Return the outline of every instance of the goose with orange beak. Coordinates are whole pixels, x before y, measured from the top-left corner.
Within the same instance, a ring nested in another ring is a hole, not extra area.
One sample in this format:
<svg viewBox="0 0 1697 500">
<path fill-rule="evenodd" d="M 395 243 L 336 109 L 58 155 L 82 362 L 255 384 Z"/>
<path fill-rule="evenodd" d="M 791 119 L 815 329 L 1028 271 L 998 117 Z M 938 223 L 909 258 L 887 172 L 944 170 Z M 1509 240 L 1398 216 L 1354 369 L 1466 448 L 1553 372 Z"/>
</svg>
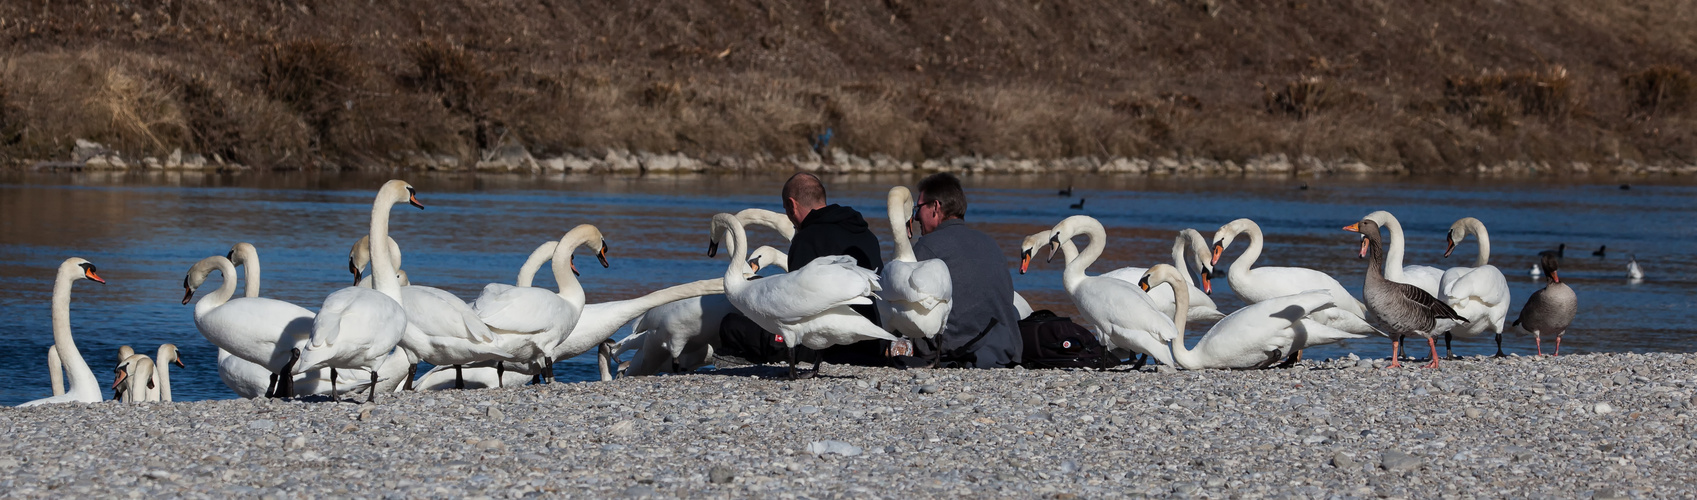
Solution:
<svg viewBox="0 0 1697 500">
<path fill-rule="evenodd" d="M 1534 336 L 1541 356 L 1541 337 L 1545 334 L 1554 334 L 1557 342 L 1556 355 L 1559 355 L 1561 338 L 1570 325 L 1577 313 L 1577 297 L 1571 287 L 1562 281 L 1557 273 L 1559 265 L 1560 257 L 1550 253 L 1541 254 L 1539 266 L 1550 280 L 1546 287 L 1530 295 L 1513 325 Z"/>
<path fill-rule="evenodd" d="M 1365 219 L 1351 226 L 1363 236 L 1359 255 L 1368 260 L 1364 294 L 1368 308 L 1386 327 L 1393 339 L 1392 367 L 1400 367 L 1400 346 L 1402 338 L 1408 334 L 1427 338 L 1433 356 L 1426 368 L 1438 368 L 1439 360 L 1435 344 L 1435 336 L 1442 331 L 1438 319 L 1449 319 L 1463 322 L 1467 320 L 1447 304 L 1416 286 L 1392 281 L 1384 277 L 1382 268 L 1384 264 L 1378 223 Z"/>
</svg>

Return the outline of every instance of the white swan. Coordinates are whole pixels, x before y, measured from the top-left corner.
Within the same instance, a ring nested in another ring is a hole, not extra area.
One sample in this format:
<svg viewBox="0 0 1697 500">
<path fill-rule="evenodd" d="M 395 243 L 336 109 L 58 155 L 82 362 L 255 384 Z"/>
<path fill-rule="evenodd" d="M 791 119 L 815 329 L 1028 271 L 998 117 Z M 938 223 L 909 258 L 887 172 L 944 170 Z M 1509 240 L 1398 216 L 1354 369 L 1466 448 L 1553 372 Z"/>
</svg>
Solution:
<svg viewBox="0 0 1697 500">
<path fill-rule="evenodd" d="M 294 375 L 289 379 L 283 379 L 283 386 L 278 388 L 279 376 L 264 367 L 233 355 L 220 347 L 217 357 L 219 376 L 226 386 L 243 398 L 304 396 L 309 395 L 331 395 L 337 386 L 356 392 L 370 385 L 369 377 L 352 377 L 350 373 L 338 373 L 334 384 L 329 378 L 334 369 L 324 368 Z M 260 298 L 262 271 L 257 250 L 251 243 L 241 242 L 234 245 L 226 257 L 233 265 L 243 270 L 246 298 Z M 405 369 L 397 364 L 393 369 L 386 365 L 380 374 L 384 380 L 401 377 Z M 310 326 L 294 343 L 294 347 L 303 347 L 310 333 Z"/>
<path fill-rule="evenodd" d="M 160 391 L 154 362 L 147 356 L 140 354 L 130 354 L 117 365 L 115 380 L 111 388 L 116 392 L 121 392 L 120 401 L 125 403 L 140 402 L 160 401 Z"/>
<path fill-rule="evenodd" d="M 887 197 L 887 211 L 894 241 L 894 254 L 891 260 L 885 262 L 879 273 L 881 290 L 880 299 L 876 301 L 885 330 L 917 340 L 934 338 L 944 327 L 952 306 L 952 282 L 948 266 L 940 259 L 917 260 L 910 240 L 909 221 L 912 215 L 914 202 L 910 191 L 904 186 L 891 187 Z"/>
<path fill-rule="evenodd" d="M 1440 283 L 1441 293 L 1434 296 L 1441 298 L 1459 314 L 1468 319 L 1467 323 L 1453 326 L 1445 332 L 1446 357 L 1449 357 L 1451 337 L 1475 337 L 1489 328 L 1495 332 L 1498 356 L 1502 356 L 1501 341 L 1511 300 L 1510 290 L 1505 275 L 1495 266 L 1489 264 L 1490 244 L 1488 232 L 1482 222 L 1472 217 L 1465 217 L 1452 224 L 1447 235 L 1447 245 L 1444 257 L 1449 257 L 1458 243 L 1462 242 L 1470 232 L 1478 237 L 1479 252 L 1473 267 L 1454 267 L 1444 271 Z"/>
<path fill-rule="evenodd" d="M 167 343 L 160 346 L 154 359 L 156 363 L 155 376 L 157 380 L 160 400 L 164 402 L 172 402 L 172 396 L 169 375 L 169 365 L 174 363 L 185 369 L 187 365 L 182 361 L 175 345 Z"/>
<path fill-rule="evenodd" d="M 1233 221 L 1221 227 L 1216 233 L 1210 265 L 1216 266 L 1224 252 L 1239 234 L 1247 233 L 1250 239 L 1249 246 L 1230 266 L 1227 279 L 1234 292 L 1250 304 L 1307 291 L 1324 289 L 1332 293 L 1335 307 L 1316 312 L 1311 319 L 1336 329 L 1353 334 L 1383 334 L 1365 321 L 1365 305 L 1348 292 L 1335 278 L 1317 270 L 1295 267 L 1253 267 L 1263 248 L 1263 237 L 1260 227 L 1250 219 L 1244 218 Z"/>
<path fill-rule="evenodd" d="M 751 272 L 756 273 L 763 267 L 768 266 L 774 266 L 785 272 L 789 271 L 788 255 L 783 252 L 769 245 L 763 245 L 751 251 L 748 262 L 751 268 Z"/>
<path fill-rule="evenodd" d="M 1106 233 L 1101 223 L 1092 217 L 1080 215 L 1066 218 L 1050 230 L 1050 243 L 1057 247 L 1081 233 L 1090 239 L 1082 253 L 1068 257 L 1062 277 L 1064 286 L 1084 320 L 1095 326 L 1110 348 L 1118 348 L 1148 355 L 1167 365 L 1174 365 L 1170 348 L 1163 342 L 1176 335 L 1172 320 L 1161 312 L 1150 296 L 1134 284 L 1120 279 L 1086 275 L 1086 270 L 1105 251 Z M 1030 256 L 1022 256 L 1022 268 L 1028 265 Z"/>
<path fill-rule="evenodd" d="M 69 382 L 65 393 L 23 403 L 20 407 L 67 402 L 100 402 L 103 396 L 98 381 L 75 345 L 70 326 L 70 294 L 72 285 L 76 280 L 86 279 L 105 284 L 104 280 L 97 275 L 95 266 L 84 259 L 74 257 L 64 261 L 58 268 L 51 303 L 51 318 L 54 341 L 54 346 Z"/>
<path fill-rule="evenodd" d="M 436 366 L 458 366 L 493 360 L 510 360 L 513 356 L 495 345 L 495 336 L 471 307 L 456 296 L 438 288 L 415 285 L 401 286 L 402 304 L 406 310 L 408 326 L 399 346 L 406 351 L 408 364 L 408 382 L 416 371 L 417 362 L 421 360 Z M 358 241 L 350 254 L 350 267 L 356 274 L 370 257 L 369 236 Z M 401 259 L 399 246 L 390 238 L 389 249 L 397 265 Z M 405 388 L 413 388 L 409 382 Z"/>
<path fill-rule="evenodd" d="M 370 236 L 366 235 L 357 240 L 349 254 L 349 270 L 354 276 L 355 285 L 364 288 L 373 288 L 372 276 L 362 274 L 362 270 L 370 261 Z M 409 277 L 402 267 L 402 257 L 399 245 L 393 238 L 388 238 L 388 246 L 390 250 L 400 285 L 404 287 L 411 285 Z"/>
<path fill-rule="evenodd" d="M 1185 250 L 1190 249 L 1189 258 L 1194 260 L 1201 269 L 1203 287 L 1209 286 L 1207 279 L 1211 272 L 1208 267 L 1207 242 L 1196 230 L 1188 228 L 1180 231 L 1175 238 L 1172 253 L 1175 268 L 1184 275 L 1191 306 L 1186 319 L 1197 322 L 1212 322 L 1224 317 L 1204 288 L 1198 288 L 1190 278 Z M 1052 231 L 1043 231 L 1024 238 L 1022 245 L 1022 273 L 1024 273 L 1037 249 L 1049 242 Z M 1165 315 L 1171 315 L 1174 309 L 1171 304 L 1175 303 L 1171 289 L 1156 287 L 1147 292 L 1158 309 Z M 1148 269 L 1139 267 L 1124 267 L 1098 275 L 1102 277 L 1120 279 L 1136 285 Z M 1076 247 L 1070 240 L 1062 240 L 1059 246 L 1065 259 L 1071 259 L 1079 253 Z"/>
<path fill-rule="evenodd" d="M 1642 281 L 1644 277 L 1643 270 L 1636 260 L 1635 255 L 1630 255 L 1627 267 L 1627 276 L 1631 282 L 1636 283 Z"/>
<path fill-rule="evenodd" d="M 690 297 L 723 293 L 723 279 L 716 278 L 672 286 L 630 299 L 584 305 L 579 320 L 565 340 L 560 343 L 551 354 L 552 359 L 569 359 L 601 346 L 624 325 L 652 308 Z M 509 364 L 504 368 L 508 378 L 497 379 L 501 374 L 493 367 L 486 364 L 462 369 L 468 387 L 495 387 L 510 383 L 522 384 L 528 375 L 528 368 Z M 452 387 L 455 375 L 448 369 L 438 366 L 419 379 L 418 385 L 425 390 Z M 597 354 L 600 362 L 609 363 L 617 356 L 607 349 Z M 603 372 L 603 380 L 611 380 L 611 373 Z"/>
<path fill-rule="evenodd" d="M 1386 278 L 1395 282 L 1410 284 L 1420 288 L 1435 297 L 1441 297 L 1441 280 L 1445 272 L 1435 267 L 1420 265 L 1404 265 L 1405 248 L 1404 235 L 1399 220 L 1388 211 L 1374 211 L 1361 219 L 1372 220 L 1388 230 L 1390 236 L 1386 257 L 1384 273 Z M 1348 231 L 1358 232 L 1356 224 L 1343 228 Z"/>
<path fill-rule="evenodd" d="M 794 348 L 800 344 L 816 350 L 871 339 L 896 340 L 893 336 L 851 309 L 850 305 L 871 304 L 873 293 L 879 290 L 878 274 L 857 266 L 853 258 L 845 256 L 822 256 L 791 272 L 751 281 L 745 275 L 750 272 L 746 255 L 748 248 L 743 225 L 732 214 L 717 214 L 712 221 L 712 234 L 725 236 L 731 243 L 731 261 L 725 273 L 725 295 L 736 308 L 765 330 L 777 334 L 789 349 L 791 379 L 796 377 Z M 816 364 L 812 374 L 816 374 L 819 368 Z"/>
<path fill-rule="evenodd" d="M 392 358 L 391 354 L 404 336 L 408 323 L 395 267 L 389 252 L 373 252 L 371 260 L 374 289 L 350 287 L 339 290 L 327 296 L 313 324 L 310 344 L 300 352 L 300 361 L 293 371 L 299 373 L 323 367 L 368 371 L 373 385 L 367 402 L 374 401 L 379 376 L 378 369 Z M 370 238 L 374 241 L 386 241 L 391 210 L 395 204 L 405 201 L 419 208 L 424 208 L 416 199 L 416 190 L 404 181 L 390 180 L 380 189 L 373 203 L 370 225 Z"/>
<path fill-rule="evenodd" d="M 1188 295 L 1179 293 L 1175 298 L 1176 308 L 1173 318 L 1178 334 L 1168 340 L 1172 357 L 1180 367 L 1190 370 L 1264 368 L 1279 361 L 1301 346 L 1300 338 L 1319 336 L 1334 337 L 1351 335 L 1306 319 L 1312 312 L 1333 306 L 1333 299 L 1328 291 L 1319 290 L 1266 300 L 1246 306 L 1221 319 L 1191 349 L 1184 346 L 1184 329 Z M 1172 287 L 1186 286 L 1182 274 L 1175 268 L 1166 264 L 1156 264 L 1140 279 L 1139 286 L 1146 290 L 1164 283 Z M 1315 332 L 1316 328 L 1333 331 L 1329 333 Z"/>
<path fill-rule="evenodd" d="M 703 366 L 712 358 L 710 346 L 719 342 L 719 329 L 725 316 L 739 311 L 721 294 L 710 294 L 676 301 L 656 307 L 641 315 L 633 325 L 632 335 L 647 342 L 621 342 L 614 348 L 637 352 L 630 361 L 621 363 L 621 372 L 630 376 L 643 376 L 672 371 L 687 372 Z M 734 216 L 745 225 L 758 225 L 772 228 L 788 241 L 794 234 L 794 226 L 784 215 L 761 209 L 744 209 Z M 708 256 L 716 256 L 721 234 L 710 235 Z M 750 257 L 749 275 L 754 275 L 759 266 L 770 265 L 763 256 L 756 266 L 753 253 Z M 782 270 L 789 272 L 788 257 L 774 248 L 770 251 L 782 256 Z M 673 354 L 672 349 L 680 347 L 686 350 Z"/>
<path fill-rule="evenodd" d="M 262 367 L 268 372 L 281 375 L 272 396 L 288 396 L 294 394 L 287 383 L 296 348 L 303 347 L 310 337 L 315 314 L 305 308 L 283 301 L 258 297 L 232 298 L 237 288 L 234 264 L 225 256 L 210 256 L 193 265 L 184 280 L 185 293 L 183 303 L 187 304 L 212 271 L 217 270 L 225 277 L 221 286 L 195 303 L 195 323 L 202 335 L 221 350 Z"/>
<path fill-rule="evenodd" d="M 577 271 L 570 258 L 577 246 L 587 246 L 594 250 L 599 261 L 605 268 L 608 264 L 606 257 L 607 246 L 601 232 L 594 225 L 582 224 L 567 232 L 558 243 L 551 257 L 553 271 L 559 291 L 553 292 L 543 288 L 489 283 L 472 305 L 477 315 L 497 336 L 496 345 L 520 362 L 534 364 L 542 381 L 552 381 L 553 351 L 570 333 L 578 321 L 586 300 L 582 287 L 576 278 Z"/>
</svg>

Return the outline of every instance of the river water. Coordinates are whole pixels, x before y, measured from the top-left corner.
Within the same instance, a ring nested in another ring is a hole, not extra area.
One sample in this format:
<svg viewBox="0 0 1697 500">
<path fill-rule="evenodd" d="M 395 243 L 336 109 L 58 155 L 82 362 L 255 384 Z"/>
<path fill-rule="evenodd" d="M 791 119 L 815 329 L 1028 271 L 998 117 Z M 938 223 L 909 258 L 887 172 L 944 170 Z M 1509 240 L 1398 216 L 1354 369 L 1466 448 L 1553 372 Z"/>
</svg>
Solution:
<svg viewBox="0 0 1697 500">
<path fill-rule="evenodd" d="M 1020 239 L 1075 214 L 1092 214 L 1106 225 L 1111 243 L 1091 273 L 1166 261 L 1175 230 L 1192 226 L 1207 235 L 1233 218 L 1253 217 L 1268 235 L 1261 264 L 1323 269 L 1359 294 L 1365 263 L 1355 258 L 1359 237 L 1339 229 L 1376 209 L 1398 215 L 1409 239 L 1407 263 L 1443 266 L 1471 265 L 1476 247 L 1471 238 L 1449 259 L 1441 258 L 1448 224 L 1465 215 L 1481 218 L 1490 228 L 1493 262 L 1511 279 L 1511 321 L 1526 297 L 1544 283 L 1527 275 L 1538 251 L 1568 244 L 1562 275 L 1577 291 L 1582 307 L 1563 344 L 1564 353 L 1697 350 L 1692 340 L 1697 284 L 1697 181 L 1679 178 L 1636 179 L 1628 191 L 1616 179 L 1416 179 L 1387 177 L 1261 178 L 1110 177 L 1055 175 L 965 177 L 969 198 L 968 222 L 1001 241 L 1015 285 L 1037 308 L 1075 313 L 1059 282 L 1062 263 L 1036 263 L 1029 274 L 1016 274 Z M 366 230 L 374 189 L 390 176 L 370 174 L 9 173 L 0 173 L 0 342 L 0 406 L 50 395 L 44 352 L 52 342 L 49 308 L 53 276 L 60 261 L 76 255 L 94 262 L 109 285 L 78 281 L 72 295 L 72 323 L 77 343 L 103 384 L 110 384 L 118 345 L 131 345 L 150 355 L 160 343 L 176 343 L 189 367 L 171 372 L 176 400 L 234 398 L 217 376 L 215 348 L 196 332 L 190 306 L 180 305 L 182 277 L 194 262 L 246 240 L 259 247 L 264 270 L 264 295 L 316 310 L 326 294 L 348 285 L 347 249 Z M 612 267 L 579 266 L 590 303 L 629 298 L 670 285 L 723 275 L 725 260 L 706 257 L 707 221 L 715 213 L 758 207 L 781 211 L 778 195 L 783 175 L 602 176 L 598 175 L 510 176 L 404 173 L 428 209 L 395 208 L 391 232 L 404 248 L 404 266 L 414 283 L 435 286 L 470 300 L 488 282 L 511 282 L 518 266 L 534 247 L 583 222 L 600 226 L 609 242 Z M 890 249 L 883 199 L 890 185 L 916 183 L 917 177 L 893 175 L 827 176 L 831 201 L 861 209 Z M 1388 340 L 1373 338 L 1308 351 L 1311 358 L 1389 356 Z M 560 381 L 594 379 L 593 353 L 560 362 Z M 1220 277 L 1212 297 L 1228 312 L 1243 304 Z M 1459 354 L 1490 354 L 1489 335 L 1455 344 Z M 1531 338 L 1506 332 L 1505 351 L 1524 354 L 1533 351 Z M 1628 254 L 1635 255 L 1648 277 L 1637 284 L 1624 278 Z M 785 247 L 775 234 L 755 229 L 751 243 Z M 1241 242 L 1226 252 L 1221 269 L 1244 248 Z M 1072 198 L 1056 195 L 1067 184 L 1076 187 Z M 1192 344 L 1207 326 L 1191 326 Z M 1068 208 L 1081 197 L 1088 199 L 1083 210 Z M 1609 250 L 1602 258 L 1590 254 L 1604 244 Z M 537 286 L 553 286 L 545 270 Z"/>
</svg>

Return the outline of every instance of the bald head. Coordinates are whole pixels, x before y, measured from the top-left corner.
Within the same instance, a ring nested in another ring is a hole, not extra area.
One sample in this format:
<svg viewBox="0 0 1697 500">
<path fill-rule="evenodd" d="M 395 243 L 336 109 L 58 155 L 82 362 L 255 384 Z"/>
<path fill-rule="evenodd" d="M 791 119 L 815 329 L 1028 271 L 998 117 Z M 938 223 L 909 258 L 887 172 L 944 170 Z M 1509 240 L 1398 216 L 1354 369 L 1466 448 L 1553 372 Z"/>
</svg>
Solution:
<svg viewBox="0 0 1697 500">
<path fill-rule="evenodd" d="M 823 184 L 818 177 L 811 173 L 805 172 L 800 172 L 793 175 L 785 184 L 782 191 L 783 200 L 786 213 L 794 224 L 800 225 L 811 211 L 825 206 L 827 198 Z"/>
</svg>

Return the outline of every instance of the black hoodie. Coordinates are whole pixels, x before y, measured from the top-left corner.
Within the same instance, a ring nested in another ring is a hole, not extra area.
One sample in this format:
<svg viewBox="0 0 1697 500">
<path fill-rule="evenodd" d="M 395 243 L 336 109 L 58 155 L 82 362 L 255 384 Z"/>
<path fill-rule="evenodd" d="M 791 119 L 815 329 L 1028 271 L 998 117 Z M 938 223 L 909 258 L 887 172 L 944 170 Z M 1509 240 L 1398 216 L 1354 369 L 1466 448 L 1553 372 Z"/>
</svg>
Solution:
<svg viewBox="0 0 1697 500">
<path fill-rule="evenodd" d="M 861 268 L 879 271 L 883 265 L 879 240 L 860 213 L 851 208 L 832 204 L 810 212 L 797 228 L 788 252 L 791 269 L 796 269 L 821 256 L 842 255 L 853 257 Z M 821 352 L 825 361 L 838 364 L 879 365 L 886 363 L 883 355 L 884 341 L 868 340 L 853 344 L 831 347 Z M 881 324 L 876 308 L 870 305 L 860 305 L 852 308 L 876 324 Z"/>
</svg>

